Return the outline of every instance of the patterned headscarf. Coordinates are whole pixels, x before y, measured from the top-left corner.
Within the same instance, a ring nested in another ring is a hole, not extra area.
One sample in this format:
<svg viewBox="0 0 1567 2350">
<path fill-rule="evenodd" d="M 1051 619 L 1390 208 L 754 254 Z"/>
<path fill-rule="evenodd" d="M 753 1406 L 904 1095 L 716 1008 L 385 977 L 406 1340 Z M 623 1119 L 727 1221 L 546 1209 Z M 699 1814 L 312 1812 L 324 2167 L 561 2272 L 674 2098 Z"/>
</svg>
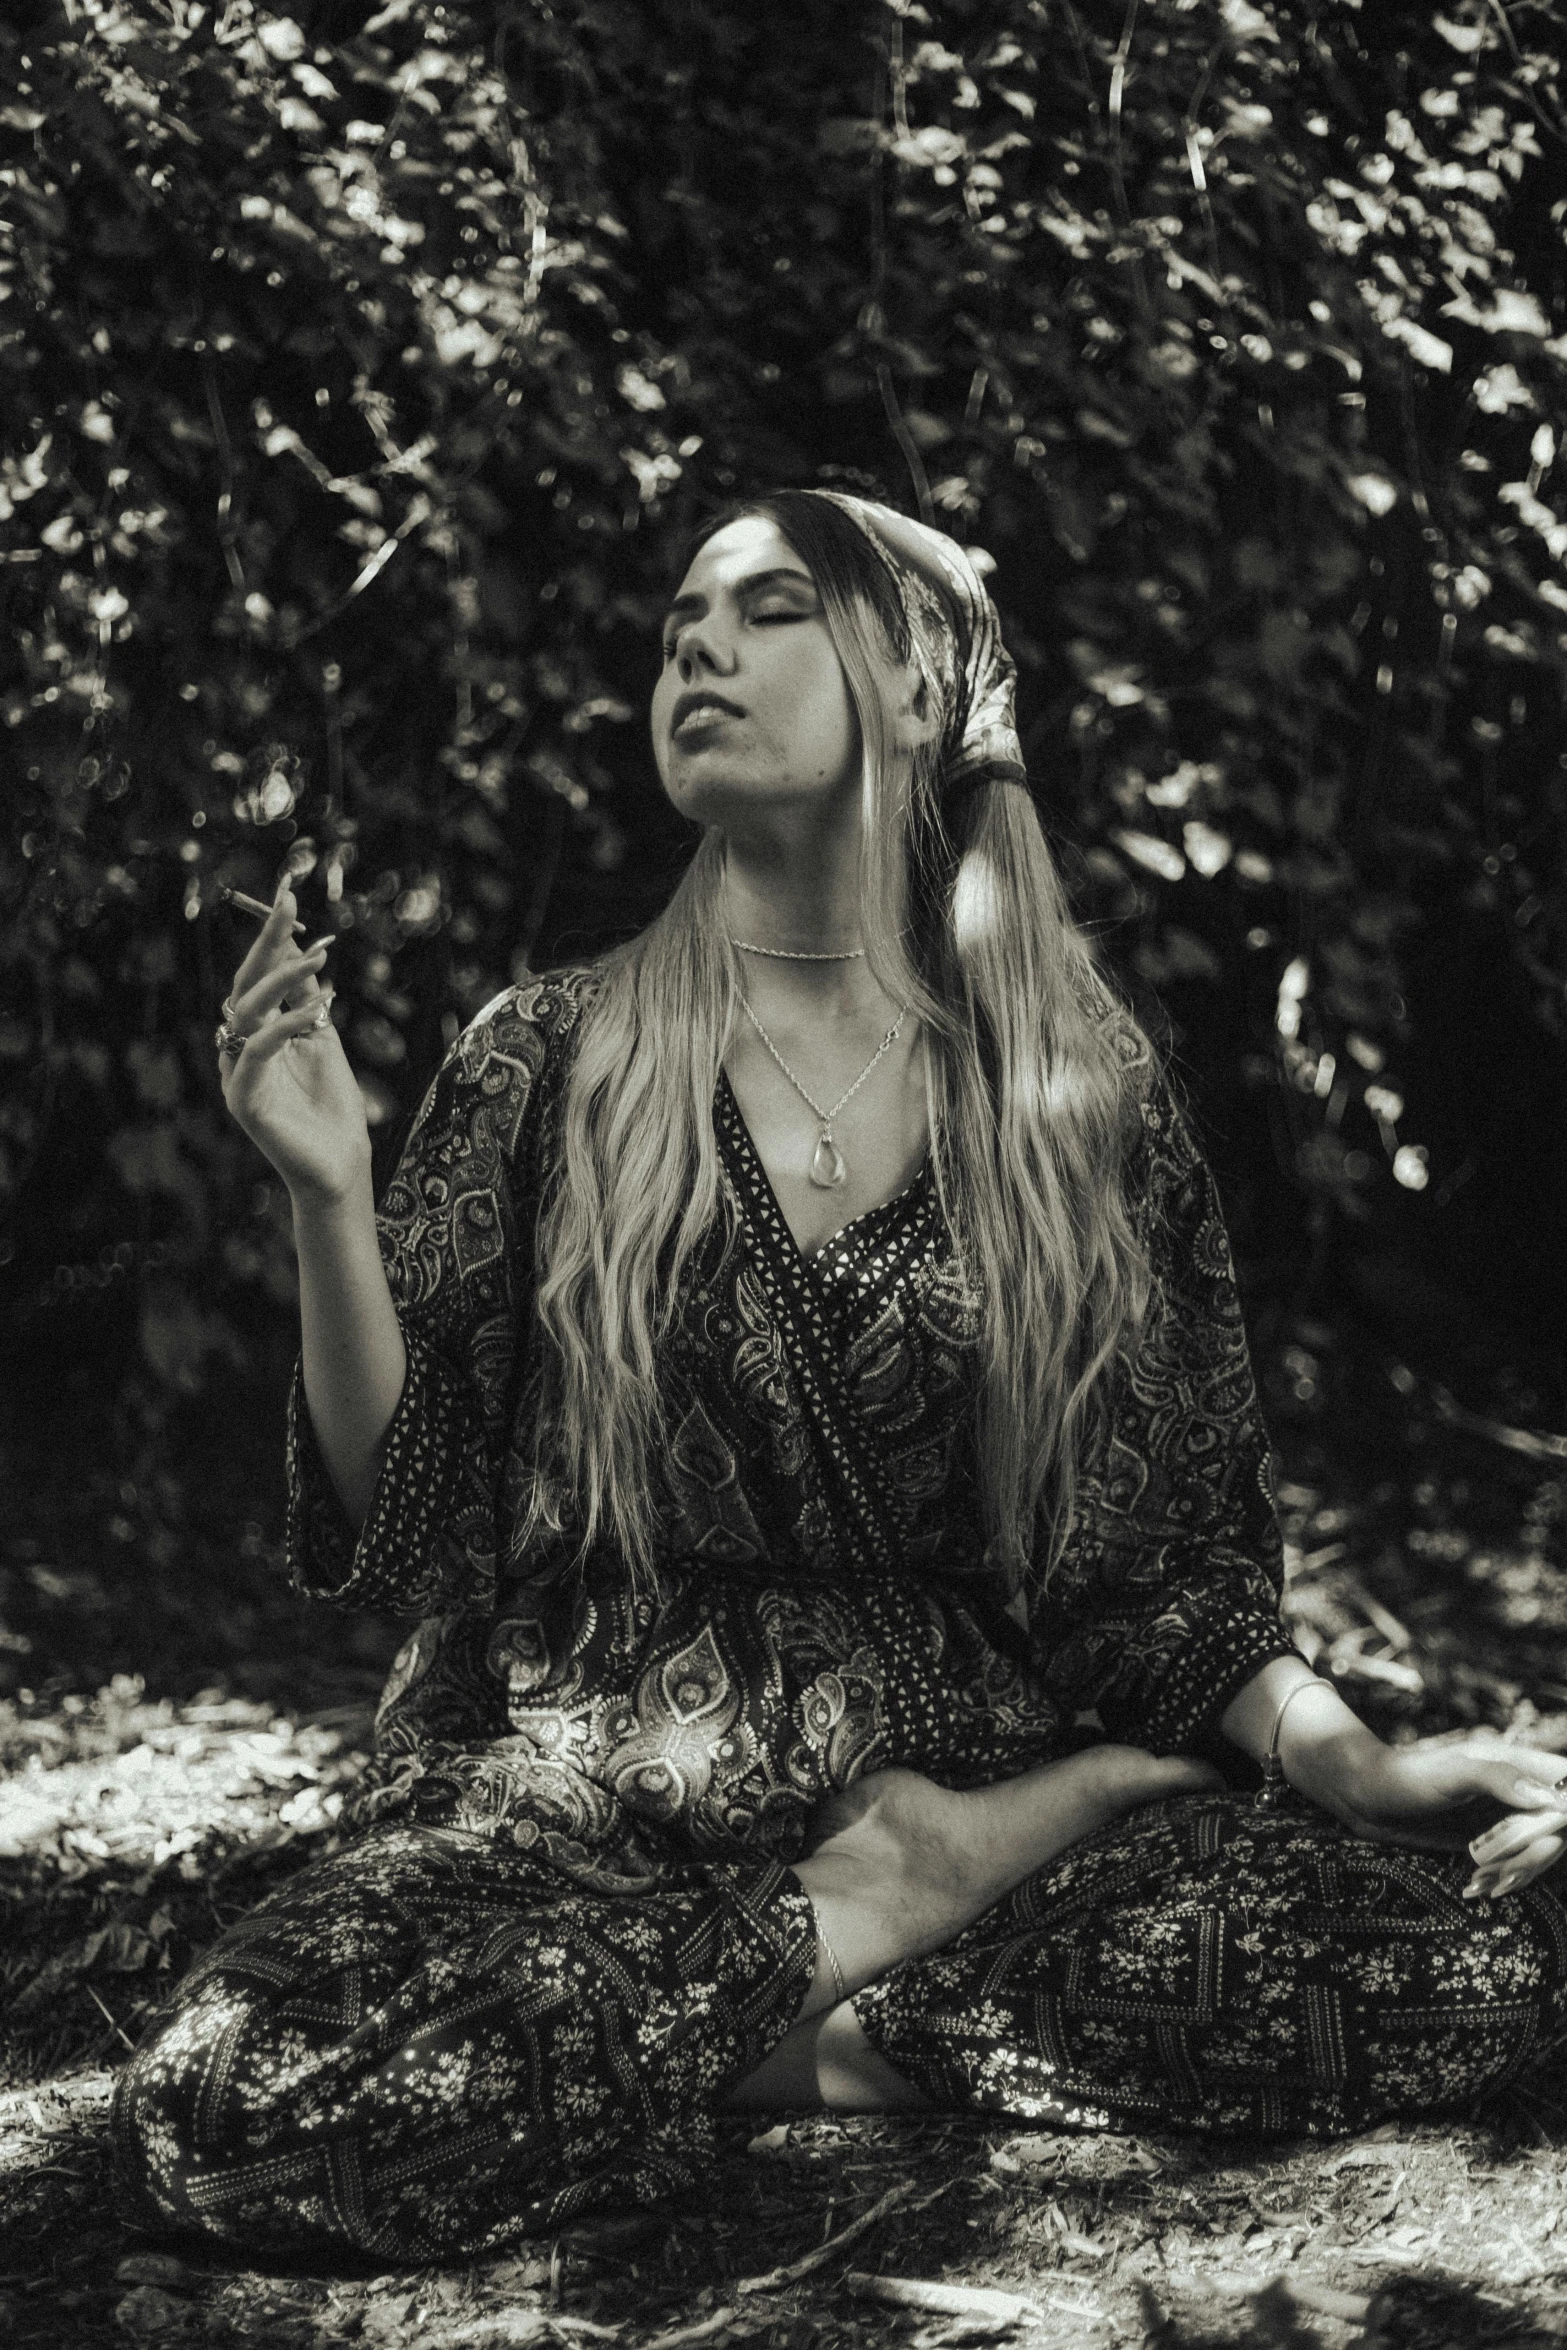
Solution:
<svg viewBox="0 0 1567 2350">
<path fill-rule="evenodd" d="M 917 659 L 937 697 L 942 719 L 940 797 L 949 805 L 981 783 L 994 780 L 1026 784 L 1027 776 L 1015 719 L 1015 665 L 1003 644 L 997 612 L 974 561 L 954 539 L 885 505 L 840 492 L 822 490 L 809 493 L 829 499 L 851 516 L 889 569 L 905 612 Z"/>
</svg>

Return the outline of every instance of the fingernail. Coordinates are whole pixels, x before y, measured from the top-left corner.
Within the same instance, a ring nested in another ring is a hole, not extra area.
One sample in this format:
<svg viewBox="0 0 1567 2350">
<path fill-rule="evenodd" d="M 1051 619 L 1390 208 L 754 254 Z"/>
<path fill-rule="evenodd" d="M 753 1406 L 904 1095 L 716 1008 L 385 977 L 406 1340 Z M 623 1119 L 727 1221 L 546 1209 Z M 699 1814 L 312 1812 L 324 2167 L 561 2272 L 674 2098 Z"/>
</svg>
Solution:
<svg viewBox="0 0 1567 2350">
<path fill-rule="evenodd" d="M 1478 1880 L 1473 1880 L 1462 1889 L 1461 1898 L 1467 1901 L 1480 1897 L 1483 1889 Z"/>
</svg>

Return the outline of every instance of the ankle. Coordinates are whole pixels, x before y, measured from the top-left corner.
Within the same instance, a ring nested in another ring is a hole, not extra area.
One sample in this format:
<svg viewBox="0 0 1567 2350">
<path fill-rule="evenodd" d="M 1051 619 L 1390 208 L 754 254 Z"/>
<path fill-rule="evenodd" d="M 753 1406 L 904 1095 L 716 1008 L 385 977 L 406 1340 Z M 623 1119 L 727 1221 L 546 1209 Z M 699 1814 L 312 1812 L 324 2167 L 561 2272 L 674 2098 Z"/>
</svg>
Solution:
<svg viewBox="0 0 1567 2350">
<path fill-rule="evenodd" d="M 940 1946 L 974 1913 L 968 1895 L 968 1860 L 962 1837 L 961 1798 L 908 1770 L 892 1770 L 872 1775 L 819 1808 L 816 1824 L 826 1832 L 795 1871 L 817 1912 L 819 1943 L 817 1971 L 805 2013 L 835 2002 L 899 1963 Z"/>
</svg>

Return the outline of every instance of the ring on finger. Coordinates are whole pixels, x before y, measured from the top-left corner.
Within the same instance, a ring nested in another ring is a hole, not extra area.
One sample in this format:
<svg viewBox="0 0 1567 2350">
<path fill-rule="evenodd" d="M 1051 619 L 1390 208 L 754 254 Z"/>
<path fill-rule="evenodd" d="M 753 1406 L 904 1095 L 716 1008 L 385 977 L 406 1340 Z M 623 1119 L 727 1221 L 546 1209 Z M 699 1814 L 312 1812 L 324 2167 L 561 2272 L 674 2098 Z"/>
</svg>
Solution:
<svg viewBox="0 0 1567 2350">
<path fill-rule="evenodd" d="M 238 1058 L 249 1039 L 248 1034 L 235 1026 L 229 1017 L 215 1031 L 214 1042 L 220 1055 L 227 1059 L 234 1060 Z"/>
<path fill-rule="evenodd" d="M 291 1045 L 306 1041 L 311 1034 L 330 1028 L 330 998 L 326 998 L 322 1002 L 315 1015 L 306 1029 L 296 1032 L 289 1040 Z"/>
</svg>

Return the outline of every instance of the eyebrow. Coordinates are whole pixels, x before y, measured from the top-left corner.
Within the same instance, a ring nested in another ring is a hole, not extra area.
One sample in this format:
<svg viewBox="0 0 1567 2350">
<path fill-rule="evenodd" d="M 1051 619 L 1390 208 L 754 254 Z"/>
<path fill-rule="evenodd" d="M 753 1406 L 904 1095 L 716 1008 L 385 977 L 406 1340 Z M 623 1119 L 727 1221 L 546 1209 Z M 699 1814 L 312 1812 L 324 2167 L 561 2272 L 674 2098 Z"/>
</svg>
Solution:
<svg viewBox="0 0 1567 2350">
<path fill-rule="evenodd" d="M 781 583 L 790 583 L 801 588 L 814 591 L 815 583 L 809 573 L 793 567 L 776 566 L 744 577 L 734 583 L 734 593 L 758 591 Z M 663 626 L 676 617 L 705 612 L 708 600 L 700 594 L 689 593 L 677 597 L 670 603 L 663 615 Z"/>
</svg>

